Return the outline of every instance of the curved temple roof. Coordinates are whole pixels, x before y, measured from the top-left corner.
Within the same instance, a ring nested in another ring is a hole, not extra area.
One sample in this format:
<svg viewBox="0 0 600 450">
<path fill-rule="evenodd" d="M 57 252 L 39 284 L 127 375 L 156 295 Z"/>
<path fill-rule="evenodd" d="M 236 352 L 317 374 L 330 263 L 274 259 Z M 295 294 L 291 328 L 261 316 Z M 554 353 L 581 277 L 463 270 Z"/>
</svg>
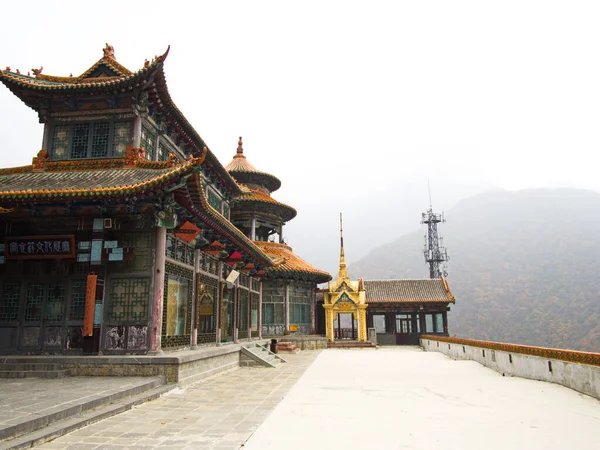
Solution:
<svg viewBox="0 0 600 450">
<path fill-rule="evenodd" d="M 271 193 L 275 191 L 281 187 L 281 182 L 278 178 L 271 174 L 257 170 L 247 159 L 243 152 L 243 146 L 242 137 L 239 137 L 238 146 L 235 155 L 230 163 L 225 166 L 225 168 L 238 182 L 246 184 L 255 184 L 265 188 Z"/>
<path fill-rule="evenodd" d="M 168 91 L 164 71 L 164 63 L 171 47 L 163 54 L 145 62 L 144 67 L 136 72 L 132 72 L 117 62 L 114 56 L 114 49 L 107 44 L 103 51 L 105 55 L 82 74 L 76 77 L 49 76 L 42 73 L 43 68 L 32 70 L 34 76 L 22 74 L 17 70 L 13 71 L 10 67 L 0 71 L 0 81 L 27 105 L 39 113 L 41 122 L 46 122 L 49 113 L 49 100 L 55 96 L 64 101 L 64 95 L 88 94 L 93 93 L 115 94 L 148 92 L 148 100 L 172 127 L 183 143 L 187 145 L 190 153 L 198 157 L 207 145 L 173 102 Z M 233 194 L 240 194 L 238 185 L 209 148 L 205 161 L 216 174 L 219 181 Z"/>
<path fill-rule="evenodd" d="M 281 260 L 278 264 L 266 270 L 266 276 L 273 278 L 300 278 L 322 283 L 329 281 L 332 278 L 330 274 L 315 268 L 298 256 L 294 254 L 292 248 L 287 245 L 273 242 L 254 241 L 255 245 L 267 254 L 277 261 Z"/>
<path fill-rule="evenodd" d="M 143 151 L 128 146 L 126 157 L 120 158 L 93 160 L 63 161 L 54 162 L 47 160 L 45 151 L 41 151 L 33 161 L 32 165 L 6 169 L 0 169 L 0 208 L 5 211 L 21 204 L 34 202 L 45 203 L 63 203 L 67 201 L 91 201 L 109 199 L 128 198 L 134 196 L 156 196 L 156 192 L 174 192 L 178 203 L 230 242 L 237 248 L 263 266 L 269 267 L 274 264 L 270 256 L 265 253 L 208 203 L 199 169 L 205 158 L 207 150 L 198 158 L 192 158 L 178 163 L 173 160 L 167 161 L 148 161 L 144 159 Z"/>
</svg>

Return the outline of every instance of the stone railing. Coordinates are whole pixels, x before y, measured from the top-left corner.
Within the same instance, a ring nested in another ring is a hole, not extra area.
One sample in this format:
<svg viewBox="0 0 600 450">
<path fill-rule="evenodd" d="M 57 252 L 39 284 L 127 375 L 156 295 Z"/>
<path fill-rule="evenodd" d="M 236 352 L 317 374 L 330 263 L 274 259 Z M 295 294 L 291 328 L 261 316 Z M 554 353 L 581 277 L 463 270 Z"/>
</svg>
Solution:
<svg viewBox="0 0 600 450">
<path fill-rule="evenodd" d="M 596 398 L 600 399 L 600 353 L 594 353 L 511 344 L 458 338 L 428 335 L 422 335 L 420 341 L 422 347 L 427 351 L 437 351 L 457 360 L 463 359 L 476 361 L 485 366 L 505 375 L 557 383 Z"/>
</svg>

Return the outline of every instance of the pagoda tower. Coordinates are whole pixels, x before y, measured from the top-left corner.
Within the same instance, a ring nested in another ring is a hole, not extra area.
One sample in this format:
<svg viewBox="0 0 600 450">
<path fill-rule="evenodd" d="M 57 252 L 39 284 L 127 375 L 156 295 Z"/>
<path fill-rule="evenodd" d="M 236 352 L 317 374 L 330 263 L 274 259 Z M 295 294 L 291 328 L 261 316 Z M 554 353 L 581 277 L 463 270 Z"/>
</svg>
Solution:
<svg viewBox="0 0 600 450">
<path fill-rule="evenodd" d="M 242 138 L 238 142 L 237 150 L 232 160 L 225 168 L 240 186 L 242 194 L 233 199 L 230 216 L 231 222 L 259 247 L 264 252 L 272 258 L 274 266 L 264 270 L 262 288 L 262 336 L 285 335 L 291 333 L 310 334 L 315 332 L 315 296 L 317 284 L 327 282 L 332 278 L 330 274 L 315 268 L 295 254 L 290 246 L 284 242 L 283 226 L 297 215 L 295 208 L 273 199 L 271 194 L 281 187 L 281 181 L 273 175 L 256 169 L 247 159 L 244 154 Z"/>
</svg>

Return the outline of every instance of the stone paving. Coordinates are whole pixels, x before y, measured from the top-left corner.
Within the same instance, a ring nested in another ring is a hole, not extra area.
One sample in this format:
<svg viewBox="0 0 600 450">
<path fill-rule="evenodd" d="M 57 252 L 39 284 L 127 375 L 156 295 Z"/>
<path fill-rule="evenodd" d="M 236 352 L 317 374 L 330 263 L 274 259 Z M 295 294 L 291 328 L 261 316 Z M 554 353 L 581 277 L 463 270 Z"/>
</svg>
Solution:
<svg viewBox="0 0 600 450">
<path fill-rule="evenodd" d="M 304 351 L 295 355 L 281 355 L 289 362 L 281 364 L 276 369 L 262 368 L 242 368 L 181 389 L 176 389 L 158 399 L 136 407 L 131 410 L 81 429 L 34 448 L 43 449 L 150 449 L 154 448 L 167 449 L 229 450 L 238 449 L 253 433 L 280 402 L 318 355 L 320 351 Z"/>
<path fill-rule="evenodd" d="M 0 378 L 0 412 L 0 431 L 12 426 L 66 409 L 66 408 L 115 394 L 128 389 L 133 389 L 148 383 L 158 377 L 68 377 L 59 379 L 25 378 Z"/>
</svg>

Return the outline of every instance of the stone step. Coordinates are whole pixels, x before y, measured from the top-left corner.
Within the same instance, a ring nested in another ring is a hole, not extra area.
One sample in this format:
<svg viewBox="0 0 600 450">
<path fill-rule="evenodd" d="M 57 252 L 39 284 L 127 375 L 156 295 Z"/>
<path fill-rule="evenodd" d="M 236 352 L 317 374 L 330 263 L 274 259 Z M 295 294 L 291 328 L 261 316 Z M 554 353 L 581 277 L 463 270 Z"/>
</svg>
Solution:
<svg viewBox="0 0 600 450">
<path fill-rule="evenodd" d="M 69 416 L 55 422 L 50 423 L 43 427 L 11 439 L 6 439 L 0 442 L 0 450 L 12 450 L 30 448 L 44 443 L 99 421 L 126 411 L 138 405 L 158 398 L 178 386 L 174 383 L 165 385 L 161 384 L 154 386 L 155 382 L 147 385 L 153 387 L 137 393 L 99 404 L 95 408 L 83 411 L 77 414 Z"/>
<path fill-rule="evenodd" d="M 70 376 L 71 374 L 70 370 L 7 370 L 3 370 L 3 368 L 0 368 L 0 378 L 31 378 L 33 377 L 55 379 L 56 378 L 62 378 Z"/>
<path fill-rule="evenodd" d="M 12 362 L 0 363 L 0 370 L 3 371 L 49 371 L 60 370 L 64 368 L 63 364 L 53 363 L 32 363 Z"/>
<path fill-rule="evenodd" d="M 52 436 L 46 440 L 52 439 L 89 423 L 89 419 L 97 416 L 91 410 L 106 410 L 109 415 L 101 417 L 97 420 L 108 417 L 131 407 L 123 409 L 114 409 L 109 407 L 113 404 L 124 406 L 131 404 L 128 399 L 134 400 L 137 396 L 141 400 L 133 404 L 140 404 L 154 390 L 160 394 L 161 390 L 165 385 L 164 377 L 150 377 L 141 383 L 132 387 L 91 399 L 87 397 L 62 405 L 58 405 L 50 411 L 31 419 L 25 419 L 17 424 L 0 429 L 0 450 L 16 448 L 27 448 L 33 445 L 28 437 L 32 433 L 36 432 L 41 437 L 46 436 L 46 429 L 51 430 Z M 67 425 L 68 430 L 61 434 L 53 434 L 65 428 L 57 423 L 72 419 L 72 424 L 80 424 L 75 428 Z M 82 421 L 76 417 L 85 413 L 86 419 Z M 29 445 L 21 446 L 20 441 Z M 56 427 L 48 428 L 56 423 Z M 176 385 L 169 385 L 171 389 Z"/>
<path fill-rule="evenodd" d="M 290 342 L 281 342 L 277 344 L 277 351 L 280 352 L 298 353 L 300 351 L 294 343 Z"/>
</svg>

